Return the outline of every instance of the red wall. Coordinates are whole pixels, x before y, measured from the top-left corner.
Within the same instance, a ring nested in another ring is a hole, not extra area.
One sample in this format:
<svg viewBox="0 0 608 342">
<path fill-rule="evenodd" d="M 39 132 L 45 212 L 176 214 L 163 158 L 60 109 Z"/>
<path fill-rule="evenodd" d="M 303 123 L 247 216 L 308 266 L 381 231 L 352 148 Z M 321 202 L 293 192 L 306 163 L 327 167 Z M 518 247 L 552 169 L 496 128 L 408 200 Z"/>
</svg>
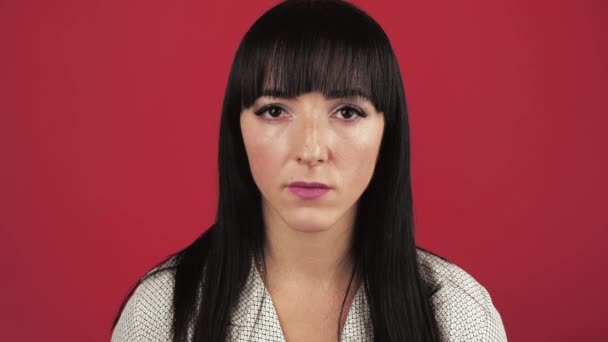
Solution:
<svg viewBox="0 0 608 342">
<path fill-rule="evenodd" d="M 237 44 L 251 23 L 276 1 L 109 1 L 7 1 L 0 3 L 0 242 L 1 264 L 0 319 L 4 341 L 108 341 L 111 319 L 130 285 L 152 264 L 191 241 L 212 222 L 215 213 L 217 136 L 221 103 L 229 69 Z M 597 341 L 608 338 L 605 328 L 608 211 L 607 94 L 608 85 L 607 4 L 601 1 L 374 1 L 356 1 L 383 25 L 393 43 L 405 78 L 412 127 L 413 177 L 418 243 L 455 261 L 488 288 L 503 318 L 510 341 Z"/>
</svg>

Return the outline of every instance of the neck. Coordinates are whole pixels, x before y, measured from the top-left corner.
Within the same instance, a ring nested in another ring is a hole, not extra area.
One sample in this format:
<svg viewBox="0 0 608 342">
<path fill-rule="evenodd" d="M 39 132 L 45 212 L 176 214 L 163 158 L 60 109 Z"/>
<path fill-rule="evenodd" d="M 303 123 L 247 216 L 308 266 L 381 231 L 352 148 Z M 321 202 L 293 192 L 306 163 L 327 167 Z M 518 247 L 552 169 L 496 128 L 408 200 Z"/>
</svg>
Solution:
<svg viewBox="0 0 608 342">
<path fill-rule="evenodd" d="M 264 251 L 267 274 L 267 279 L 272 279 L 272 282 L 299 284 L 299 286 L 313 286 L 326 288 L 341 287 L 349 281 L 353 268 L 352 243 L 354 221 L 355 205 L 332 226 L 314 232 L 297 230 L 291 227 L 272 209 L 263 204 L 266 230 Z"/>
</svg>

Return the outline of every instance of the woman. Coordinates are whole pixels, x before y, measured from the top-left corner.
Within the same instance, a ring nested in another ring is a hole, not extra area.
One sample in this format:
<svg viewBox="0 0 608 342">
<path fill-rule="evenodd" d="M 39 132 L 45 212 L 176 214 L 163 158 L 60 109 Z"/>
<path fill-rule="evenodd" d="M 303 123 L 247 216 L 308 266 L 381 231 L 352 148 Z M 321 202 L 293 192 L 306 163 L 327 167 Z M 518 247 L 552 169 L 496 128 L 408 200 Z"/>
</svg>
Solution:
<svg viewBox="0 0 608 342">
<path fill-rule="evenodd" d="M 216 222 L 191 245 L 174 254 L 145 275 L 124 302 L 114 323 L 112 341 L 507 341 L 502 322 L 486 290 L 461 268 L 414 245 L 408 121 L 403 87 L 398 64 L 386 34 L 376 22 L 357 7 L 341 1 L 321 1 L 288 1 L 278 4 L 255 22 L 240 43 L 230 73 L 221 116 L 219 152 L 219 200 Z"/>
</svg>

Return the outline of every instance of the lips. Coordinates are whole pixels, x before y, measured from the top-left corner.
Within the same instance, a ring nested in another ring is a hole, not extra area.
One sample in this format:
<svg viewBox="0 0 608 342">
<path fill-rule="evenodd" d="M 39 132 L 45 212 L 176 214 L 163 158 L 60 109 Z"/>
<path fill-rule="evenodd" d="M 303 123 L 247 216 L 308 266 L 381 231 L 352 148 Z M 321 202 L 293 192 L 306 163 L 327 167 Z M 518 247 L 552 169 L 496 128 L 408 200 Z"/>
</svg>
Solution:
<svg viewBox="0 0 608 342">
<path fill-rule="evenodd" d="M 325 184 L 317 182 L 293 182 L 288 185 L 289 190 L 295 195 L 303 199 L 314 199 L 318 198 L 322 196 L 332 189 L 331 187 Z"/>
<path fill-rule="evenodd" d="M 317 182 L 311 182 L 295 181 L 297 182 L 293 182 L 288 185 L 290 187 L 310 188 L 328 189 L 331 189 L 331 187 L 323 183 Z"/>
</svg>

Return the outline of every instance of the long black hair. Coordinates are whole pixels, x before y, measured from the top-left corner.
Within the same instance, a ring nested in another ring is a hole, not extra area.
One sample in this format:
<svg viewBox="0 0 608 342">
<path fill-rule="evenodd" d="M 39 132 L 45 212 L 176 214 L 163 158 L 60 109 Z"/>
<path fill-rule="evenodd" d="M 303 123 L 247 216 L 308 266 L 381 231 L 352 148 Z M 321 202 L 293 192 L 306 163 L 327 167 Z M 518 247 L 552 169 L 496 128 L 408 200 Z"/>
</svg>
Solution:
<svg viewBox="0 0 608 342">
<path fill-rule="evenodd" d="M 236 304 L 251 269 L 251 257 L 263 252 L 264 230 L 260 193 L 252 177 L 240 130 L 240 113 L 266 92 L 291 96 L 311 91 L 318 91 L 331 96 L 361 95 L 367 97 L 384 117 L 385 126 L 376 166 L 369 184 L 360 198 L 354 226 L 352 252 L 367 296 L 375 341 L 440 341 L 430 297 L 435 289 L 422 278 L 414 237 L 412 193 L 410 175 L 410 153 L 409 130 L 404 90 L 398 63 L 387 36 L 377 22 L 356 6 L 339 0 L 288 0 L 273 7 L 257 20 L 242 39 L 232 65 L 223 103 L 219 137 L 219 197 L 215 223 L 190 245 L 170 256 L 175 274 L 173 333 L 175 342 L 187 341 L 188 329 L 193 329 L 193 341 L 223 342 L 226 338 L 231 310 Z M 114 322 L 114 327 L 127 300 L 127 296 Z"/>
</svg>

